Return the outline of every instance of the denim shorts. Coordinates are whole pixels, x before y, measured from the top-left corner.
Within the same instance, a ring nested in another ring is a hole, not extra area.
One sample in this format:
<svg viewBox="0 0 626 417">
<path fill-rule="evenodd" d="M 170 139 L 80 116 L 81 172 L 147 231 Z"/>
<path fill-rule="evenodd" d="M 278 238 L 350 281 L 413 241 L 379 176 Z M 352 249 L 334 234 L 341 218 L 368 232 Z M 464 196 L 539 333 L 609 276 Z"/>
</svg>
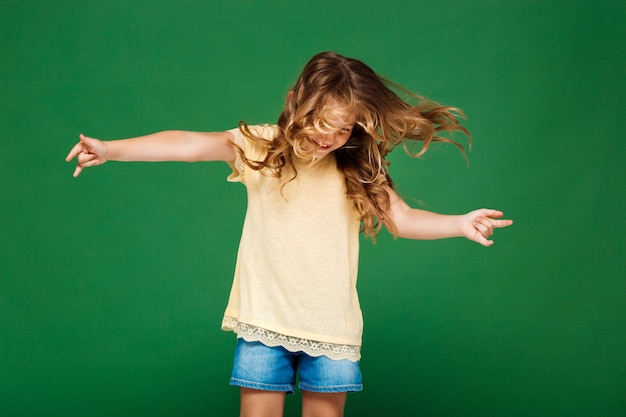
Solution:
<svg viewBox="0 0 626 417">
<path fill-rule="evenodd" d="M 239 387 L 271 391 L 294 392 L 297 374 L 299 378 L 299 388 L 303 390 L 322 393 L 362 391 L 362 381 L 359 363 L 348 360 L 333 360 L 324 356 L 314 357 L 302 352 L 291 352 L 282 347 L 270 347 L 258 342 L 248 342 L 241 338 L 238 338 L 230 384 Z"/>
</svg>

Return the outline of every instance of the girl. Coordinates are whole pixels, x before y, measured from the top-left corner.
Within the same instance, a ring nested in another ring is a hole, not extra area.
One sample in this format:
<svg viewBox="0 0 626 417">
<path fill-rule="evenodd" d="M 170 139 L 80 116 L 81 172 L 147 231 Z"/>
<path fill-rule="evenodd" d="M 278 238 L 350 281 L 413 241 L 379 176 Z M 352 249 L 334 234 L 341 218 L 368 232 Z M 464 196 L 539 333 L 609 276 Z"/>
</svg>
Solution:
<svg viewBox="0 0 626 417">
<path fill-rule="evenodd" d="M 433 142 L 450 142 L 465 152 L 461 144 L 437 135 L 441 131 L 469 133 L 458 121 L 459 110 L 427 101 L 384 80 L 364 63 L 326 51 L 311 58 L 291 91 L 276 125 L 250 126 L 242 121 L 237 129 L 211 133 L 167 131 L 131 139 L 104 142 L 82 135 L 65 160 L 78 159 L 74 177 L 84 169 L 109 161 L 227 161 L 233 169 L 228 181 L 242 182 L 247 188 L 248 202 L 231 293 L 221 328 L 238 334 L 231 384 L 240 387 L 241 416 L 282 416 L 285 394 L 293 392 L 297 372 L 303 394 L 302 416 L 342 416 L 347 392 L 362 390 L 359 364 L 362 327 L 362 317 L 356 290 L 359 231 L 374 239 L 384 225 L 395 236 L 414 239 L 436 239 L 462 236 L 489 247 L 494 229 L 511 225 L 512 220 L 501 220 L 502 212 L 483 208 L 463 215 L 442 215 L 409 207 L 396 193 L 388 171 L 387 155 L 399 144 L 412 156 L 421 156 Z M 417 104 L 401 99 L 391 88 L 407 93 Z M 409 150 L 410 143 L 421 143 L 421 150 L 413 155 Z"/>
</svg>

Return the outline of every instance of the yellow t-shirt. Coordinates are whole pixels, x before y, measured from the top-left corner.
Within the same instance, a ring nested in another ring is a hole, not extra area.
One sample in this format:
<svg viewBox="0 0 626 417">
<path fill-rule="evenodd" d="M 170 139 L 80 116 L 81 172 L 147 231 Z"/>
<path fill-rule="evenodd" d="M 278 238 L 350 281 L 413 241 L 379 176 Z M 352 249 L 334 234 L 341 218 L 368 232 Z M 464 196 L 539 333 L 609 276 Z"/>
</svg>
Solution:
<svg viewBox="0 0 626 417">
<path fill-rule="evenodd" d="M 234 279 L 222 327 L 249 341 L 258 341 L 271 346 L 282 346 L 291 351 L 303 351 L 314 356 L 325 355 L 334 359 L 359 360 L 362 331 L 362 316 L 356 289 L 359 243 L 359 216 L 346 194 L 345 179 L 337 167 L 334 155 L 330 154 L 318 161 L 300 161 L 296 163 L 297 177 L 284 185 L 292 176 L 287 172 L 279 179 L 249 168 L 238 158 L 231 166 L 233 171 L 227 180 L 242 183 L 247 187 L 248 203 L 238 254 Z M 258 160 L 263 158 L 263 148 L 246 138 L 238 129 L 234 129 L 235 143 L 243 148 L 248 159 Z M 277 126 L 250 126 L 252 133 L 270 140 L 275 134 Z"/>
</svg>

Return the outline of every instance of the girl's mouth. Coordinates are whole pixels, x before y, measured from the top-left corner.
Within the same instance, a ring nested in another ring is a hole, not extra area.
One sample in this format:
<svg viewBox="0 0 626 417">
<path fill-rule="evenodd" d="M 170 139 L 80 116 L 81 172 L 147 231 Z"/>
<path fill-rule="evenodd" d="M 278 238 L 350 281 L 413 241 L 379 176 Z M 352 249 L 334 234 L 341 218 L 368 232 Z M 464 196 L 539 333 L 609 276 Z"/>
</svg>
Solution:
<svg viewBox="0 0 626 417">
<path fill-rule="evenodd" d="M 326 149 L 330 148 L 330 145 L 324 144 L 319 142 L 315 140 L 314 142 L 315 142 L 320 149 Z"/>
</svg>

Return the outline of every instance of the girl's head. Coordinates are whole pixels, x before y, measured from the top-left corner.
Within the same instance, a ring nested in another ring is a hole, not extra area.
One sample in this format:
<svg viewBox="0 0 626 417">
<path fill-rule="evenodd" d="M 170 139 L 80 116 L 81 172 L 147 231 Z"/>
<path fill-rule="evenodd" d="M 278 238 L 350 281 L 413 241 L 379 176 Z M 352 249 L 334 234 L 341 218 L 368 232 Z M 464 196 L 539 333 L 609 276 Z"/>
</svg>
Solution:
<svg viewBox="0 0 626 417">
<path fill-rule="evenodd" d="M 355 59 L 347 58 L 332 52 L 325 52 L 316 55 L 307 63 L 291 91 L 289 92 L 286 104 L 278 122 L 293 146 L 295 154 L 301 157 L 317 155 L 321 144 L 318 138 L 322 135 L 329 135 L 333 133 L 346 133 L 348 128 L 352 134 L 352 128 L 375 130 L 379 120 L 380 106 L 379 100 L 389 96 L 389 92 L 378 76 L 367 65 Z"/>
<path fill-rule="evenodd" d="M 464 147 L 452 139 L 436 136 L 439 131 L 461 131 L 469 137 L 467 130 L 458 123 L 459 110 L 426 100 L 382 78 L 363 62 L 331 52 L 324 52 L 316 55 L 308 62 L 288 95 L 285 106 L 278 120 L 280 135 L 268 146 L 268 153 L 264 161 L 247 161 L 255 169 L 269 168 L 273 174 L 279 176 L 283 167 L 293 165 L 293 157 L 308 159 L 321 158 L 333 152 L 346 178 L 347 193 L 361 214 L 365 232 L 373 236 L 378 233 L 383 223 L 393 232 L 395 227 L 388 215 L 389 199 L 386 187 L 394 186 L 388 174 L 387 156 L 395 146 L 402 144 L 407 152 L 414 156 L 422 156 L 432 142 L 442 141 L 452 143 L 464 151 Z M 413 153 L 411 144 L 421 142 L 421 148 Z M 251 134 L 243 124 L 244 133 Z M 407 97 L 402 99 L 398 93 Z"/>
<path fill-rule="evenodd" d="M 432 140 L 449 140 L 434 137 L 435 132 L 441 130 L 463 130 L 455 118 L 445 120 L 453 115 L 448 112 L 444 114 L 435 110 L 456 110 L 449 108 L 444 108 L 407 91 L 378 75 L 368 66 L 359 60 L 345 57 L 332 52 L 324 52 L 316 55 L 307 63 L 293 88 L 289 93 L 285 107 L 278 122 L 290 140 L 297 156 L 311 155 L 311 145 L 316 145 L 315 137 L 321 133 L 330 133 L 355 121 L 354 133 L 360 140 L 351 140 L 349 146 L 365 147 L 377 154 L 374 148 L 379 148 L 381 155 L 370 155 L 378 158 L 384 158 L 390 150 L 404 139 L 410 139 L 422 142 L 423 146 L 417 155 L 423 154 Z M 411 99 L 420 102 L 419 106 L 411 105 L 397 95 L 394 89 L 403 92 Z"/>
</svg>

